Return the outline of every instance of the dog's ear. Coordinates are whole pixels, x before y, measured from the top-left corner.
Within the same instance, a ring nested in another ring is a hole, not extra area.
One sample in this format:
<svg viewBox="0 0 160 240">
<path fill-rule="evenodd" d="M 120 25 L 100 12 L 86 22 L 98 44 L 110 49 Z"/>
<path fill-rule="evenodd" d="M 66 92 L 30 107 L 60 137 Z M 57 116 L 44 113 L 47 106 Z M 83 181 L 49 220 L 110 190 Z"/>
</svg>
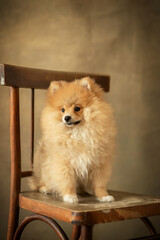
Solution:
<svg viewBox="0 0 160 240">
<path fill-rule="evenodd" d="M 48 91 L 49 95 L 53 95 L 57 90 L 65 84 L 67 83 L 64 81 L 53 81 L 50 83 L 50 87 L 49 85 Z"/>
<path fill-rule="evenodd" d="M 92 89 L 92 85 L 95 83 L 94 79 L 92 79 L 89 77 L 85 77 L 81 79 L 80 82 L 81 86 L 87 89 L 87 90 L 91 90 Z"/>
<path fill-rule="evenodd" d="M 102 97 L 104 95 L 104 91 L 101 87 L 101 86 L 96 83 L 95 80 L 89 77 L 84 77 L 86 78 L 82 78 L 80 81 L 81 86 L 85 88 L 93 93 L 99 97 Z"/>
</svg>

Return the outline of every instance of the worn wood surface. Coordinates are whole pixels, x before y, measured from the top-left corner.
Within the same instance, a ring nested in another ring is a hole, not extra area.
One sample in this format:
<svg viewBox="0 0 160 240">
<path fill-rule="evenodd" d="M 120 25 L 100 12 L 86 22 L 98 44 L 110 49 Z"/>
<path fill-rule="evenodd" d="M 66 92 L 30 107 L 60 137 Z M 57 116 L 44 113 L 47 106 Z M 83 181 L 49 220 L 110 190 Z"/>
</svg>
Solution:
<svg viewBox="0 0 160 240">
<path fill-rule="evenodd" d="M 52 195 L 44 195 L 40 193 L 36 192 L 24 192 L 20 194 L 20 206 L 31 211 L 39 212 L 41 214 L 45 214 L 51 217 L 55 218 L 69 222 L 80 224 L 91 224 L 116 221 L 133 218 L 138 218 L 142 217 L 155 215 L 160 214 L 160 198 L 149 197 L 147 196 L 129 193 L 113 191 L 109 191 L 115 198 L 115 202 L 109 203 L 104 203 L 98 202 L 95 198 L 91 196 L 87 196 L 79 197 L 79 203 L 77 204 L 64 203 L 64 202 L 57 199 Z"/>
<path fill-rule="evenodd" d="M 69 72 L 57 71 L 38 69 L 22 67 L 4 64 L 0 64 L 0 73 L 1 85 L 18 87 L 27 88 L 44 89 L 48 88 L 49 85 L 51 81 L 65 80 L 66 81 L 72 81 L 75 79 L 81 79 L 79 78 L 90 76 L 90 77 L 95 79 L 97 83 L 101 85 L 106 92 L 110 91 L 109 90 L 109 86 L 110 78 L 108 75 L 101 75 L 97 74 L 85 73 Z"/>
</svg>

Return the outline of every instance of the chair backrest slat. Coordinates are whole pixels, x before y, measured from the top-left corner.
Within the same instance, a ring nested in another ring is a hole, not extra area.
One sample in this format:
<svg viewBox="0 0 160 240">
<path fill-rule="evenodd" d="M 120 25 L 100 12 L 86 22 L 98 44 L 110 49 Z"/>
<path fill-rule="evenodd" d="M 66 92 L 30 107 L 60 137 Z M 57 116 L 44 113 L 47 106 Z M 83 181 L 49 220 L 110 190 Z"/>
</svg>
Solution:
<svg viewBox="0 0 160 240">
<path fill-rule="evenodd" d="M 35 92 L 33 88 L 31 90 L 31 170 L 33 166 L 33 162 L 34 148 L 34 100 Z"/>
<path fill-rule="evenodd" d="M 95 74 L 85 73 L 67 72 L 57 71 L 38 69 L 22 67 L 20 67 L 4 64 L 0 64 L 1 85 L 26 88 L 44 89 L 48 88 L 49 85 L 51 81 L 60 81 L 58 80 L 72 81 L 75 79 L 81 79 L 79 78 L 90 76 L 88 77 L 94 78 L 97 83 L 101 85 L 106 92 L 110 91 L 109 90 L 109 76 Z"/>
<path fill-rule="evenodd" d="M 32 171 L 22 171 L 21 174 L 21 178 L 29 177 L 32 176 Z"/>
</svg>

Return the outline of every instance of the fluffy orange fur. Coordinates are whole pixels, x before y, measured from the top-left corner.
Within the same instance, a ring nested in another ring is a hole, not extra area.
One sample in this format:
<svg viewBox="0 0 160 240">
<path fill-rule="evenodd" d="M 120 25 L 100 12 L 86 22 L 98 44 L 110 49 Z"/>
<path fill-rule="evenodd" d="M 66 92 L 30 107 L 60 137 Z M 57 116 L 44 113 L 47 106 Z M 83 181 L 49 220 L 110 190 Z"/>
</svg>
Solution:
<svg viewBox="0 0 160 240">
<path fill-rule="evenodd" d="M 78 202 L 77 192 L 84 191 L 95 195 L 99 201 L 112 201 L 114 200 L 113 196 L 108 195 L 106 190 L 107 184 L 111 174 L 112 160 L 113 155 L 116 131 L 112 108 L 103 98 L 104 93 L 103 89 L 90 78 L 85 78 L 68 83 L 64 81 L 56 82 L 55 81 L 51 82 L 48 92 L 48 96 L 46 105 L 42 113 L 41 119 L 42 137 L 39 143 L 34 159 L 34 174 L 32 178 L 31 184 L 32 189 L 37 190 L 45 194 L 50 193 L 58 194 L 64 201 L 74 203 Z"/>
</svg>

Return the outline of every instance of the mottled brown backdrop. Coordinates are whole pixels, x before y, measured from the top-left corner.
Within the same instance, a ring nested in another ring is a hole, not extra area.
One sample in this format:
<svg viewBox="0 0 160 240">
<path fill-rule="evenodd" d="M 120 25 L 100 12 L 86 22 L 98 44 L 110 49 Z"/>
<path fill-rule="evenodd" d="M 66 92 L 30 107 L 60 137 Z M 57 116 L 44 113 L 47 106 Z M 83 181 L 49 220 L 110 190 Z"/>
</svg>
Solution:
<svg viewBox="0 0 160 240">
<path fill-rule="evenodd" d="M 112 178 L 110 182 L 110 188 L 114 189 L 147 194 L 160 194 L 160 55 L 160 0 L 93 0 L 89 1 L 81 0 L 29 0 L 25 1 L 19 0 L 12 1 L 6 0 L 0 0 L 0 62 L 5 63 L 30 67 L 59 70 L 91 72 L 95 73 L 110 74 L 111 78 L 111 91 L 106 97 L 115 109 L 115 115 L 118 129 L 117 154 Z M 9 118 L 8 101 L 9 91 L 8 87 L 0 87 L 0 195 L 0 239 L 5 240 L 6 238 L 8 216 L 9 198 L 10 170 L 9 127 Z M 109 239 L 118 240 L 146 235 L 147 231 L 139 219 L 122 222 L 95 226 L 94 233 L 94 239 L 99 240 Z M 29 155 L 29 136 L 28 129 L 30 125 L 29 106 L 29 90 L 21 90 L 21 96 L 22 102 L 21 106 L 22 110 L 21 120 L 23 125 L 21 130 L 22 140 L 23 168 L 27 168 Z M 36 222 L 29 225 L 24 232 L 22 239 L 26 240 L 31 239 L 40 240 L 57 239 L 51 229 L 43 223 Z M 40 136 L 39 117 L 45 98 L 45 91 L 39 91 L 36 100 L 36 139 Z M 160 217 L 151 217 L 158 230 L 160 222 Z M 69 224 L 61 224 L 69 235 L 72 229 Z M 21 211 L 21 220 L 27 212 Z M 26 183 L 22 184 L 26 187 Z"/>
</svg>

